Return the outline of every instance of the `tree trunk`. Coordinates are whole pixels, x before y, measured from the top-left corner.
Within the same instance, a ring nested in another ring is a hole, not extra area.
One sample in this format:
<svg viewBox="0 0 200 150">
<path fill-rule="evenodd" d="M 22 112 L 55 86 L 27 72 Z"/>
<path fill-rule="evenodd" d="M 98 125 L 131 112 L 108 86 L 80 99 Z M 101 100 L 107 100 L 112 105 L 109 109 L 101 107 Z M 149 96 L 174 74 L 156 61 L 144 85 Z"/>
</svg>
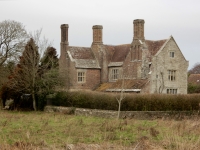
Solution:
<svg viewBox="0 0 200 150">
<path fill-rule="evenodd" d="M 35 94 L 33 92 L 32 95 L 33 105 L 34 111 L 37 111 L 36 102 L 35 98 Z"/>
<path fill-rule="evenodd" d="M 118 120 L 120 118 L 120 114 L 121 104 L 121 100 L 119 100 L 118 103 L 119 104 L 118 111 Z"/>
<path fill-rule="evenodd" d="M 0 100 L 1 101 L 0 108 L 1 109 L 5 107 L 3 103 L 3 100 Z"/>
<path fill-rule="evenodd" d="M 118 120 L 120 118 L 121 104 L 122 100 L 125 98 L 124 95 L 124 77 L 123 75 L 122 85 L 120 94 L 120 98 L 118 99 L 117 100 L 119 105 L 118 108 L 118 118 L 117 116 Z"/>
</svg>

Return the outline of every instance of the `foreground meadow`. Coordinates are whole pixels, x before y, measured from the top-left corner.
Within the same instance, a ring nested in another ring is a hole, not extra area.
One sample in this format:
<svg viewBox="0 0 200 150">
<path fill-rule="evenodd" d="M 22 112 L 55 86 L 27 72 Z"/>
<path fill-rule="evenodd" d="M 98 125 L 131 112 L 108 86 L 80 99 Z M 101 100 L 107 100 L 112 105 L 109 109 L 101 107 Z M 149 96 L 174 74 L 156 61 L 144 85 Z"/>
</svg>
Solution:
<svg viewBox="0 0 200 150">
<path fill-rule="evenodd" d="M 33 112 L 28 112 L 4 111 L 0 110 L 0 149 L 8 150 L 16 149 L 14 150 L 23 149 L 49 149 L 84 150 L 99 150 L 103 149 L 122 150 L 165 150 L 200 150 L 200 119 L 175 121 L 177 120 L 161 120 L 163 119 L 155 120 L 124 120 L 108 119 L 89 117 L 69 115 L 57 113 Z"/>
</svg>

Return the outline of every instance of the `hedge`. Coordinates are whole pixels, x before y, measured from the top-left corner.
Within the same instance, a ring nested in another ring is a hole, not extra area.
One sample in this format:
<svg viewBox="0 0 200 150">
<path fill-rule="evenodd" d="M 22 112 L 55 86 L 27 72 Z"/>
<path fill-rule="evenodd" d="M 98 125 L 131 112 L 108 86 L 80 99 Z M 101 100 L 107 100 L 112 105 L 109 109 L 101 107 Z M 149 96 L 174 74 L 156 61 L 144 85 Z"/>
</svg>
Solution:
<svg viewBox="0 0 200 150">
<path fill-rule="evenodd" d="M 176 95 L 159 94 L 125 94 L 125 98 L 122 100 L 121 109 L 123 111 L 188 111 L 199 110 L 200 96 L 199 94 Z M 52 105 L 59 106 L 73 107 L 82 108 L 98 109 L 107 110 L 117 110 L 118 108 L 118 103 L 116 98 L 119 98 L 120 94 L 113 93 L 89 92 L 78 91 L 74 92 L 59 92 L 51 99 L 52 101 Z"/>
</svg>

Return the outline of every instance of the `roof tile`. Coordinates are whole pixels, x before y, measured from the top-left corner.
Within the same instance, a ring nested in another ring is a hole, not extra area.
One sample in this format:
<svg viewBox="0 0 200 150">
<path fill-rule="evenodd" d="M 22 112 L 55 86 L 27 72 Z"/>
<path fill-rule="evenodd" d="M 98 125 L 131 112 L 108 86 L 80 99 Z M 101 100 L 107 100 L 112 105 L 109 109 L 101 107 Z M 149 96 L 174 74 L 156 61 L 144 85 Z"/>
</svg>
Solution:
<svg viewBox="0 0 200 150">
<path fill-rule="evenodd" d="M 149 40 L 145 40 L 145 42 L 152 57 L 153 56 L 160 50 L 160 49 L 167 40 L 166 39 L 164 40 L 153 41 Z"/>
<path fill-rule="evenodd" d="M 196 84 L 200 84 L 200 74 L 190 74 L 190 76 L 188 78 L 188 83 Z"/>
<path fill-rule="evenodd" d="M 106 49 L 112 54 L 111 58 L 111 62 L 123 62 L 125 59 L 127 55 L 130 50 L 130 46 L 132 45 L 128 44 L 125 44 L 123 45 L 112 46 L 110 45 L 105 45 Z"/>
<path fill-rule="evenodd" d="M 95 59 L 93 54 L 91 48 L 85 47 L 74 47 L 70 46 L 69 49 L 69 51 L 73 59 Z"/>
</svg>

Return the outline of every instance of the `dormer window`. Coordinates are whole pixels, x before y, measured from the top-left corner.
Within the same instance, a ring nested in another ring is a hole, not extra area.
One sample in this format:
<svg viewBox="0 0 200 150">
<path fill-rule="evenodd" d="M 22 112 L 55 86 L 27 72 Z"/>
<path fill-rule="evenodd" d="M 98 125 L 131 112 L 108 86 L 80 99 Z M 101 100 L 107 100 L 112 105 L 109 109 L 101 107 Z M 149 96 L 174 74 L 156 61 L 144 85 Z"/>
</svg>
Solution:
<svg viewBox="0 0 200 150">
<path fill-rule="evenodd" d="M 174 52 L 170 52 L 170 57 L 173 58 L 174 58 L 175 54 Z"/>
</svg>

